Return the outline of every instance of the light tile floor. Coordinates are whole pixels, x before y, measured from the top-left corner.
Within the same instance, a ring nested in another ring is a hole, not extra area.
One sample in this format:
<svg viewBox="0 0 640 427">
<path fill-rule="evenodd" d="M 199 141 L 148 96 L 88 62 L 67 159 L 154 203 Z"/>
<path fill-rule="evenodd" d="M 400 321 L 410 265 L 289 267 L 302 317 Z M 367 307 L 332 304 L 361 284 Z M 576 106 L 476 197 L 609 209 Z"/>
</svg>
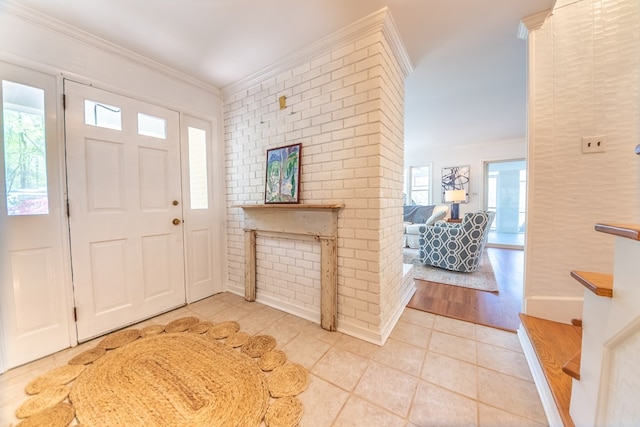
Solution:
<svg viewBox="0 0 640 427">
<path fill-rule="evenodd" d="M 540 426 L 548 423 L 516 334 L 407 308 L 384 346 L 380 347 L 341 333 L 324 331 L 316 324 L 258 303 L 249 303 L 237 295 L 222 293 L 135 325 L 164 324 L 183 316 L 195 316 L 215 322 L 237 319 L 242 330 L 251 334 L 262 333 L 274 336 L 290 361 L 304 365 L 310 372 L 309 388 L 298 396 L 304 405 L 305 413 L 300 426 L 398 426 L 409 427 L 442 426 Z M 16 424 L 13 412 L 27 397 L 23 391 L 25 385 L 36 376 L 65 363 L 75 355 L 96 345 L 94 340 L 0 374 L 0 426 Z"/>
</svg>

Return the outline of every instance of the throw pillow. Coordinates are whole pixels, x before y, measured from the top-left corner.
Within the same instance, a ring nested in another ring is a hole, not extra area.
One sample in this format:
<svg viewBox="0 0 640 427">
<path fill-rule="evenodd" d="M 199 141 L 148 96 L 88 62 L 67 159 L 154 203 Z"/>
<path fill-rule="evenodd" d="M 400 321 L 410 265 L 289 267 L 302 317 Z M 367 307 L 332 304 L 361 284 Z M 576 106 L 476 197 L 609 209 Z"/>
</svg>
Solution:
<svg viewBox="0 0 640 427">
<path fill-rule="evenodd" d="M 433 225 L 436 221 L 444 219 L 447 213 L 447 210 L 437 210 L 433 212 L 433 213 L 427 220 L 424 225 L 430 226 L 428 225 Z"/>
</svg>

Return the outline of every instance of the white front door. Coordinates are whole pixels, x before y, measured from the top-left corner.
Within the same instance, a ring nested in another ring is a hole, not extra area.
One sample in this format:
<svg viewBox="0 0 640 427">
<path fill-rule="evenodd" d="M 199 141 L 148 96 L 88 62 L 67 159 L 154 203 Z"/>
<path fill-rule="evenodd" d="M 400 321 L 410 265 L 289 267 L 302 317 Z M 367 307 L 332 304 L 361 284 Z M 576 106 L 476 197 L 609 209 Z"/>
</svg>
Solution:
<svg viewBox="0 0 640 427">
<path fill-rule="evenodd" d="M 62 143 L 58 124 L 57 77 L 0 62 L 0 124 L 0 186 L 4 192 L 0 202 L 0 324 L 2 328 L 0 347 L 0 372 L 71 346 L 70 324 L 71 312 L 69 285 L 69 274 L 66 241 L 62 166 Z"/>
<path fill-rule="evenodd" d="M 66 108 L 65 112 L 69 218 L 74 291 L 77 316 L 78 341 L 83 341 L 109 331 L 185 304 L 179 117 L 177 112 L 70 81 L 65 79 Z"/>
</svg>

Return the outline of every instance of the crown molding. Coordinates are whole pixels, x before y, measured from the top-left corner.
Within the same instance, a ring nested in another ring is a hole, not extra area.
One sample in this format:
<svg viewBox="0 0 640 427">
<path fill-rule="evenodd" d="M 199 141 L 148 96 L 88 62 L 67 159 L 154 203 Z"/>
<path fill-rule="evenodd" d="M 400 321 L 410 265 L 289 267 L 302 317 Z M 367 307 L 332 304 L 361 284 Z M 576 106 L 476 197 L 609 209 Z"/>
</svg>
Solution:
<svg viewBox="0 0 640 427">
<path fill-rule="evenodd" d="M 522 19 L 520 22 L 517 35 L 521 39 L 526 40 L 528 37 L 530 31 L 536 30 L 542 27 L 547 18 L 551 15 L 553 9 L 549 9 L 544 11 L 531 15 Z"/>
<path fill-rule="evenodd" d="M 216 87 L 175 69 L 101 38 L 90 33 L 48 16 L 41 13 L 21 4 L 16 0 L 1 0 L 0 3 L 5 3 L 4 12 L 42 28 L 58 33 L 75 40 L 108 53 L 116 55 L 135 63 L 155 70 L 168 76 L 215 94 L 220 94 L 220 90 Z"/>
<path fill-rule="evenodd" d="M 388 8 L 384 7 L 346 27 L 331 34 L 286 57 L 279 61 L 222 88 L 223 97 L 227 97 L 256 85 L 277 75 L 282 72 L 289 70 L 312 58 L 328 51 L 356 41 L 377 32 L 382 32 L 387 39 L 393 52 L 400 64 L 406 78 L 413 70 L 413 66 L 409 56 Z"/>
<path fill-rule="evenodd" d="M 405 78 L 413 72 L 414 67 L 397 27 L 388 8 L 384 8 L 388 10 L 384 18 L 384 23 L 382 29 L 383 33 L 387 38 L 391 46 L 391 48 L 395 56 L 399 63 Z"/>
</svg>

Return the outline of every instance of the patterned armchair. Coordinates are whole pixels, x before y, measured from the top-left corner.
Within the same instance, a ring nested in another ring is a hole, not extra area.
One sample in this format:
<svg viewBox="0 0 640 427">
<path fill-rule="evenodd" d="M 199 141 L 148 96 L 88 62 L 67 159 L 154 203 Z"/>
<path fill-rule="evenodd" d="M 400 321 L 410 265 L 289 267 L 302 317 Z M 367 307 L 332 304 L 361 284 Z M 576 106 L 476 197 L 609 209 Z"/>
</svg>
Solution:
<svg viewBox="0 0 640 427">
<path fill-rule="evenodd" d="M 494 212 L 479 211 L 471 213 L 466 213 L 461 223 L 448 223 L 440 220 L 431 226 L 424 226 L 420 228 L 419 253 L 420 260 L 425 264 L 460 272 L 473 272 L 477 270 L 483 250 L 487 240 L 490 226 L 495 216 Z"/>
</svg>

